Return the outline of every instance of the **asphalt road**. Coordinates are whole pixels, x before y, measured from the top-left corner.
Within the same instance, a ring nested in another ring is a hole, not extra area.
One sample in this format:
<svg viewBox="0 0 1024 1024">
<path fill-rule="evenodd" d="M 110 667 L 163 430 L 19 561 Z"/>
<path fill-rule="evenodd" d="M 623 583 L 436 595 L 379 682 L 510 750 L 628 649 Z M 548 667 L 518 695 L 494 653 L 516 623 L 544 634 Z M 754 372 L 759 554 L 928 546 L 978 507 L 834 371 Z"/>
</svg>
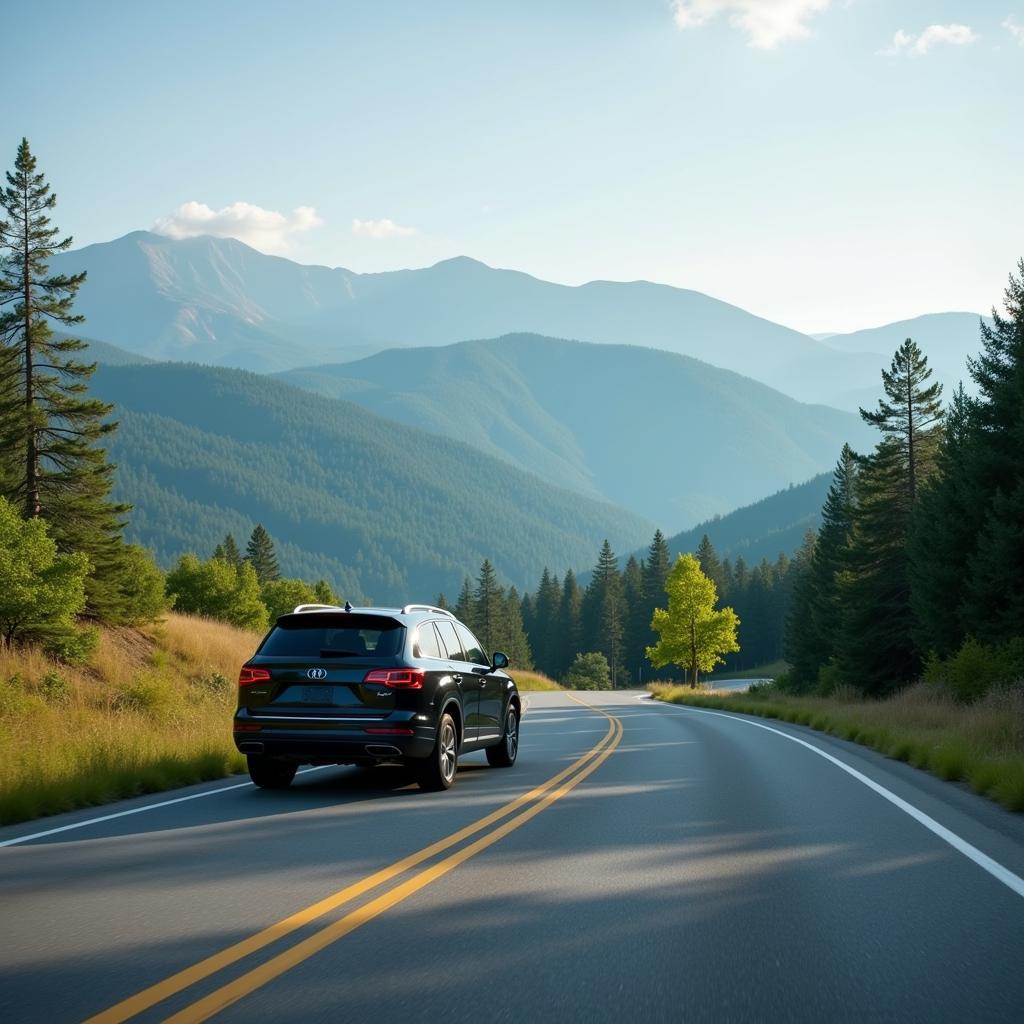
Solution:
<svg viewBox="0 0 1024 1024">
<path fill-rule="evenodd" d="M 400 769 L 323 769 L 300 775 L 290 791 L 269 794 L 230 780 L 0 830 L 0 927 L 0 1021 L 146 1020 L 289 1021 L 720 1021 L 1024 1021 L 1024 822 L 971 794 L 865 750 L 801 728 L 654 704 L 631 693 L 581 695 L 594 709 L 561 694 L 531 694 L 516 768 L 489 769 L 481 754 L 466 758 L 452 791 L 421 794 Z M 20 843 L 10 840 L 82 822 L 91 823 Z M 146 810 L 102 821 L 95 818 L 138 808 Z"/>
</svg>

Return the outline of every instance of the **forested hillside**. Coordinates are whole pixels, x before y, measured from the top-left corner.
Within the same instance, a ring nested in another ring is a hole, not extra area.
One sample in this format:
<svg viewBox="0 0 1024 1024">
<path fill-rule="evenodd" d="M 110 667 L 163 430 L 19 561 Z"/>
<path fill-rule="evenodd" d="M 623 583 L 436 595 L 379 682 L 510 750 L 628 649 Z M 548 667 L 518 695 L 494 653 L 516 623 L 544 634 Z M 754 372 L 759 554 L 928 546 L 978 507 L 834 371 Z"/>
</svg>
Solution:
<svg viewBox="0 0 1024 1024">
<path fill-rule="evenodd" d="M 830 474 L 824 472 L 799 485 L 794 485 L 723 516 L 715 517 L 668 539 L 668 546 L 673 553 L 695 551 L 703 536 L 707 535 L 720 555 L 725 558 L 741 557 L 749 564 L 765 559 L 774 560 L 781 554 L 792 556 L 802 545 L 808 530 L 816 531 L 821 520 L 821 507 L 829 486 Z"/>
<path fill-rule="evenodd" d="M 281 378 L 323 394 L 347 398 L 382 415 L 463 440 L 556 483 L 607 500 L 674 530 L 730 510 L 829 468 L 842 441 L 868 439 L 869 429 L 854 415 L 822 406 L 805 405 L 748 378 L 678 354 L 633 346 L 602 345 L 520 334 L 441 347 L 386 351 L 357 362 L 288 371 Z"/>
<path fill-rule="evenodd" d="M 189 549 L 207 557 L 227 532 L 246 537 L 258 521 L 272 534 L 285 575 L 329 579 L 344 596 L 389 601 L 431 596 L 440 588 L 452 589 L 487 556 L 498 558 L 507 578 L 521 585 L 536 576 L 544 564 L 582 564 L 605 535 L 632 548 L 651 530 L 639 517 L 554 487 L 466 445 L 389 422 L 350 403 L 323 398 L 250 373 L 183 364 L 102 367 L 95 376 L 93 392 L 117 406 L 121 427 L 109 444 L 110 457 L 118 466 L 117 491 L 135 504 L 130 535 L 153 549 L 164 566 Z"/>
</svg>

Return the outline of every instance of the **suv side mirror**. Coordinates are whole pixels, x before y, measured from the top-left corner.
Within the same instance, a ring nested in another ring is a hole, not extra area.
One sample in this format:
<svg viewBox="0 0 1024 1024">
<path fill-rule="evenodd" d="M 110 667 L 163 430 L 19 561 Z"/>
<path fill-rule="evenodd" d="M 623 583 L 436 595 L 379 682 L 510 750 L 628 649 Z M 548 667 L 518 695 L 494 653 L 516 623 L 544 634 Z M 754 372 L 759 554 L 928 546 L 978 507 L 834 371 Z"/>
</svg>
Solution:
<svg viewBox="0 0 1024 1024">
<path fill-rule="evenodd" d="M 509 659 L 507 655 L 501 652 L 495 652 L 492 659 L 492 669 L 504 669 L 508 667 L 509 663 Z"/>
</svg>

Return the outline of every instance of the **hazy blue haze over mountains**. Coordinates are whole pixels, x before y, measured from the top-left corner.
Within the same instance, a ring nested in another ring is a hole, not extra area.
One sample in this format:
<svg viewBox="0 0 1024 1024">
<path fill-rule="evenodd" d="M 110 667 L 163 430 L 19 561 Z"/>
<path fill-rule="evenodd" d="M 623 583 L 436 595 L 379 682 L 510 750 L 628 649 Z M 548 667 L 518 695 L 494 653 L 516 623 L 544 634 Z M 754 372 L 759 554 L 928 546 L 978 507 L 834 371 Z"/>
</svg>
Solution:
<svg viewBox="0 0 1024 1024">
<path fill-rule="evenodd" d="M 647 348 L 592 344 L 522 334 L 443 347 L 387 351 L 356 362 L 284 372 L 280 378 L 323 394 L 349 399 L 381 415 L 467 441 L 535 473 L 550 482 L 611 501 L 656 522 L 669 531 L 733 509 L 797 481 L 805 480 L 832 464 L 843 443 L 866 444 L 871 433 L 858 416 L 826 407 L 805 405 L 752 380 L 687 357 Z"/>
<path fill-rule="evenodd" d="M 653 532 L 653 524 L 620 509 L 557 488 L 464 444 L 385 420 L 352 403 L 315 396 L 272 379 L 237 370 L 175 363 L 100 367 L 91 389 L 103 400 L 115 402 L 121 426 L 108 446 L 117 467 L 117 494 L 135 504 L 129 535 L 154 550 L 165 566 L 189 549 L 205 557 L 228 530 L 243 541 L 257 521 L 265 524 L 275 540 L 283 572 L 311 579 L 326 575 L 346 596 L 387 601 L 434 599 L 439 588 L 455 593 L 465 574 L 473 574 L 486 556 L 493 560 L 506 581 L 533 587 L 544 565 L 588 565 L 605 535 L 622 551 L 638 546 Z"/>
<path fill-rule="evenodd" d="M 880 361 L 875 351 L 839 351 L 831 338 L 826 344 L 701 293 L 647 282 L 592 282 L 576 288 L 545 282 L 519 272 L 493 269 L 468 258 L 451 259 L 425 269 L 369 274 L 299 264 L 258 252 L 235 240 L 208 237 L 174 240 L 148 232 L 135 232 L 119 239 L 67 253 L 54 261 L 55 269 L 90 272 L 75 308 L 87 316 L 88 334 L 154 358 L 187 359 L 266 372 L 325 362 L 342 362 L 390 347 L 432 345 L 525 332 L 603 343 L 642 345 L 688 355 L 763 382 L 801 400 L 856 408 L 851 395 L 877 386 Z M 963 351 L 977 349 L 976 326 Z M 928 337 L 915 338 L 928 352 Z M 887 361 L 892 347 L 880 353 Z"/>
</svg>

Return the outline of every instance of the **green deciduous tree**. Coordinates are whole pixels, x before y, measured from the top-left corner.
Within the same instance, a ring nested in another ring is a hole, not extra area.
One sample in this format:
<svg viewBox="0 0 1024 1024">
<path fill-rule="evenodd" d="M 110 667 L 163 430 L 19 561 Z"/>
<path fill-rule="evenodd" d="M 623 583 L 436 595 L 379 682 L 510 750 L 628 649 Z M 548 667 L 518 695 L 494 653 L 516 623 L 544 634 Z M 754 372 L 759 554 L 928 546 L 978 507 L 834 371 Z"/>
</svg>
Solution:
<svg viewBox="0 0 1024 1024">
<path fill-rule="evenodd" d="M 40 640 L 50 643 L 73 639 L 78 635 L 74 617 L 85 607 L 85 581 L 89 568 L 85 554 L 59 555 L 54 541 L 49 537 L 45 522 L 37 517 L 25 521 L 10 502 L 0 497 L 0 641 L 7 645 L 23 640 Z"/>
<path fill-rule="evenodd" d="M 274 622 L 279 616 L 290 613 L 300 604 L 315 603 L 334 603 L 332 602 L 318 602 L 315 590 L 307 583 L 299 579 L 280 578 L 275 580 L 270 580 L 261 587 L 261 599 L 266 608 L 270 622 Z"/>
<path fill-rule="evenodd" d="M 656 608 L 650 625 L 660 638 L 658 643 L 647 650 L 647 656 L 657 668 L 673 663 L 686 670 L 692 687 L 697 687 L 700 672 L 709 672 L 722 661 L 722 655 L 740 649 L 735 635 L 740 621 L 731 607 L 715 610 L 717 596 L 714 583 L 703 574 L 695 555 L 681 554 L 666 580 L 665 589 L 668 599 L 668 609 Z"/>
<path fill-rule="evenodd" d="M 261 600 L 259 583 L 252 565 L 246 561 L 237 569 L 219 558 L 202 562 L 193 554 L 185 554 L 167 576 L 167 592 L 173 597 L 175 610 L 214 618 L 240 627 L 259 631 L 266 628 L 268 620 L 267 610 Z"/>
<path fill-rule="evenodd" d="M 270 581 L 280 578 L 280 572 L 273 544 L 269 534 L 262 524 L 257 524 L 253 530 L 247 545 L 245 560 L 251 565 L 261 586 Z"/>
<path fill-rule="evenodd" d="M 315 602 L 318 603 L 337 606 L 341 604 L 341 600 L 335 590 L 325 579 L 321 578 L 313 585 L 313 590 Z"/>
</svg>

